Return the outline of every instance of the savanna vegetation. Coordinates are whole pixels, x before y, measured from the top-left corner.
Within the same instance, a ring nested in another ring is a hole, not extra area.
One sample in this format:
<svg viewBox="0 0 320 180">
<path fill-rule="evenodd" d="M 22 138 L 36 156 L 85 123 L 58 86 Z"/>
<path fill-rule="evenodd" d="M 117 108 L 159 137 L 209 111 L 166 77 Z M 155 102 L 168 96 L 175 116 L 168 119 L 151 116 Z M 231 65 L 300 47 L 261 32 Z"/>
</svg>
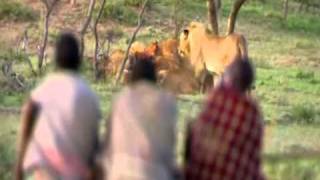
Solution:
<svg viewBox="0 0 320 180">
<path fill-rule="evenodd" d="M 264 171 L 269 179 L 320 179 L 320 58 L 320 8 L 317 0 L 284 1 L 274 0 L 248 0 L 241 8 L 239 13 L 235 31 L 244 35 L 247 39 L 249 47 L 249 55 L 256 68 L 256 78 L 254 94 L 260 103 L 264 114 L 264 120 L 266 125 L 264 145 Z M 15 144 L 19 122 L 19 110 L 24 100 L 45 75 L 54 70 L 52 61 L 52 46 L 57 35 L 63 29 L 81 30 L 88 14 L 89 1 L 77 0 L 75 5 L 62 0 L 55 5 L 50 18 L 48 32 L 48 41 L 40 74 L 38 56 L 42 46 L 46 9 L 42 2 L 37 0 L 0 0 L 0 102 L 0 179 L 12 179 L 12 169 L 15 159 Z M 208 22 L 206 0 L 150 0 L 146 7 L 143 17 L 144 22 L 135 40 L 147 43 L 175 36 L 176 31 L 193 20 Z M 99 53 L 107 53 L 119 48 L 125 50 L 137 24 L 140 10 L 145 0 L 106 0 L 97 28 L 100 39 L 99 48 Z M 93 64 L 95 53 L 95 40 L 91 25 L 99 15 L 99 11 L 102 1 L 97 0 L 92 14 L 93 20 L 89 25 L 84 37 L 84 64 L 82 71 L 84 77 L 99 96 L 102 110 L 106 118 L 109 112 L 112 100 L 123 84 L 114 85 L 115 77 L 107 76 L 103 79 L 97 79 Z M 205 96 L 200 93 L 177 95 L 179 110 L 178 137 L 177 159 L 182 163 L 181 158 L 185 128 L 187 121 L 198 113 Z M 225 31 L 227 19 L 233 0 L 224 0 L 219 13 L 220 29 Z"/>
</svg>

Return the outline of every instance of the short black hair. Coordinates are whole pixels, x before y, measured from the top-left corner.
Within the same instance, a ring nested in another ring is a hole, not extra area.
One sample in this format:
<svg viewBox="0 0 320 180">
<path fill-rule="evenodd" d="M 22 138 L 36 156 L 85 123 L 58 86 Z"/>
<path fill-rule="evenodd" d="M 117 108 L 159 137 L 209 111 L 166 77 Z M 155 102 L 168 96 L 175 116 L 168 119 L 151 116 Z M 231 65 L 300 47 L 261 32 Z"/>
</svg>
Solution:
<svg viewBox="0 0 320 180">
<path fill-rule="evenodd" d="M 73 34 L 69 32 L 62 32 L 58 37 L 56 42 L 55 57 L 55 61 L 58 68 L 64 69 L 77 71 L 79 68 L 81 64 L 81 59 L 79 49 L 79 44 L 77 39 L 74 34 Z"/>
<path fill-rule="evenodd" d="M 236 85 L 239 90 L 243 92 L 248 90 L 251 88 L 255 78 L 255 72 L 253 67 L 249 60 L 250 59 L 244 58 L 246 59 L 239 59 L 235 61 L 227 68 L 226 72 L 231 76 L 232 82 L 235 86 Z"/>
<path fill-rule="evenodd" d="M 150 82 L 155 83 L 157 79 L 156 76 L 156 71 L 154 61 L 152 57 L 146 56 L 136 56 L 136 59 L 132 66 L 132 72 L 130 80 L 132 84 L 133 83 L 140 81 L 146 81 Z"/>
</svg>

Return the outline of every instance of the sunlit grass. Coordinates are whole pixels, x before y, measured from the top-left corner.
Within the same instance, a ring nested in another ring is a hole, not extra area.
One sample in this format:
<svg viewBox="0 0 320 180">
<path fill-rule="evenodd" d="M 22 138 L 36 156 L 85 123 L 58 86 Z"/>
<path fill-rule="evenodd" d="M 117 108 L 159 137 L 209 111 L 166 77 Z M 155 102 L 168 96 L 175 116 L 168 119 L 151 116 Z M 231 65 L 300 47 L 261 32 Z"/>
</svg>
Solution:
<svg viewBox="0 0 320 180">
<path fill-rule="evenodd" d="M 263 4 L 258 1 L 251 1 L 245 4 L 239 14 L 236 28 L 236 32 L 243 34 L 247 37 L 250 58 L 257 68 L 256 88 L 254 93 L 261 105 L 266 126 L 264 154 L 279 158 L 273 159 L 265 157 L 264 170 L 269 179 L 320 179 L 320 160 L 304 158 L 287 159 L 281 154 L 293 152 L 304 153 L 320 150 L 319 138 L 320 118 L 320 50 L 320 16 L 304 13 L 290 12 L 287 21 L 283 20 L 281 13 L 281 1 L 273 0 Z M 23 74 L 31 86 L 23 93 L 9 91 L 4 85 L 4 77 L 0 76 L 0 107 L 19 109 L 31 90 L 41 79 L 32 77 L 25 61 L 18 56 L 13 54 L 5 44 L 0 44 L 0 60 L 7 60 L 14 59 L 15 63 L 14 67 L 17 73 Z M 12 179 L 11 169 L 14 162 L 14 150 L 19 118 L 17 114 L 0 113 L 0 179 Z M 147 19 L 146 24 L 137 35 L 137 40 L 147 43 L 156 40 L 160 40 L 171 36 L 173 29 L 163 30 L 156 22 L 170 22 L 172 5 L 170 0 L 155 1 L 152 8 L 153 18 Z M 177 157 L 180 163 L 183 151 L 183 139 L 187 122 L 199 112 L 205 96 L 201 95 L 182 95 L 177 98 L 179 111 Z M 87 59 L 81 72 L 99 98 L 104 120 L 108 117 L 110 113 L 113 99 L 123 86 L 114 87 L 112 78 L 99 82 L 95 82 L 89 61 Z M 120 48 L 125 49 L 131 33 L 126 31 L 126 25 L 135 26 L 138 9 L 133 7 L 127 8 L 122 6 L 115 9 L 108 7 L 105 15 L 109 14 L 121 24 L 113 29 L 122 34 L 121 38 L 116 40 L 112 45 L 112 49 Z M 192 20 L 198 20 L 206 22 L 207 18 L 206 4 L 200 0 L 187 0 L 182 5 L 180 12 L 187 23 Z M 225 0 L 221 11 L 220 22 L 221 34 L 224 34 L 228 15 L 231 7 L 231 0 Z M 89 34 L 86 40 L 87 52 L 90 56 L 93 51 L 93 37 Z M 10 5 L 11 15 L 21 17 L 21 5 L 14 11 Z M 58 30 L 52 29 L 49 40 L 53 41 L 57 34 Z M 37 39 L 41 33 L 35 30 L 29 37 Z M 37 57 L 32 55 L 31 60 L 36 68 Z M 1 4 L 8 1 L 0 0 Z M 106 15 L 102 21 L 106 20 Z"/>
</svg>

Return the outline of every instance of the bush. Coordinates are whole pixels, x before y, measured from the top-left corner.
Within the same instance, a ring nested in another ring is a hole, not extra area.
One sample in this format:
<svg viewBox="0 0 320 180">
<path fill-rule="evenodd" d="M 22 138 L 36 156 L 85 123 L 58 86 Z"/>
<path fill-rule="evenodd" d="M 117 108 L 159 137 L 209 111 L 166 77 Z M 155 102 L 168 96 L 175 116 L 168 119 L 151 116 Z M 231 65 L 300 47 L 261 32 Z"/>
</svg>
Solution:
<svg viewBox="0 0 320 180">
<path fill-rule="evenodd" d="M 137 22 L 138 17 L 138 13 L 131 7 L 127 7 L 120 1 L 116 1 L 114 2 L 112 1 L 106 5 L 104 10 L 103 17 L 104 19 L 108 19 L 108 18 L 116 20 L 116 21 L 124 23 L 130 25 L 135 25 Z"/>
<path fill-rule="evenodd" d="M 132 6 L 139 7 L 143 5 L 145 1 L 146 0 L 124 0 L 124 5 L 128 6 Z M 150 4 L 149 2 L 148 4 Z"/>
<path fill-rule="evenodd" d="M 32 21 L 37 19 L 37 15 L 36 14 L 32 9 L 17 2 L 10 0 L 11 1 L 5 0 L 0 0 L 0 20 L 4 20 L 23 21 Z"/>
<path fill-rule="evenodd" d="M 290 15 L 285 25 L 288 30 L 290 30 L 304 32 L 319 34 L 320 32 L 320 25 L 318 17 L 314 16 L 307 16 L 307 15 L 303 17 L 298 15 Z"/>
<path fill-rule="evenodd" d="M 24 60 L 26 56 L 27 55 L 23 52 L 17 52 L 13 49 L 10 48 L 10 49 L 1 50 L 0 53 L 0 60 L 9 61 L 20 61 L 20 62 Z"/>
<path fill-rule="evenodd" d="M 314 71 L 313 73 L 312 71 L 310 72 L 298 71 L 296 74 L 296 78 L 301 79 L 314 79 L 315 77 Z"/>
<path fill-rule="evenodd" d="M 317 112 L 315 108 L 312 105 L 308 104 L 297 104 L 299 105 L 294 105 L 291 110 L 291 117 L 294 122 L 301 123 L 307 123 L 305 124 L 315 123 L 316 121 Z"/>
</svg>

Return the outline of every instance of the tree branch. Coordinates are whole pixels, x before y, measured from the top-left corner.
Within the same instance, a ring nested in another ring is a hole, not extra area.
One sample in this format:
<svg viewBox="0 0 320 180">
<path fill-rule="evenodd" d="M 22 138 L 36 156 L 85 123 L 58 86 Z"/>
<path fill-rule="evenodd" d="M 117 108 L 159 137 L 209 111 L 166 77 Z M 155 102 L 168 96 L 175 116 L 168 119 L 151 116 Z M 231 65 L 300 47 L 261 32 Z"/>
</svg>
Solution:
<svg viewBox="0 0 320 180">
<path fill-rule="evenodd" d="M 49 9 L 50 5 L 49 7 L 49 4 L 47 0 L 41 0 L 41 2 L 45 5 L 46 9 Z"/>
<path fill-rule="evenodd" d="M 93 68 L 94 66 L 95 77 L 97 80 L 98 76 L 98 59 L 99 43 L 99 37 L 97 29 L 97 26 L 102 15 L 102 11 L 103 12 L 106 1 L 107 0 L 102 0 L 101 7 L 100 7 L 98 15 L 96 19 L 95 20 L 93 30 L 95 38 L 95 49 L 94 60 L 93 64 L 94 62 Z"/>
<path fill-rule="evenodd" d="M 145 0 L 145 1 L 139 15 L 138 20 L 138 24 L 132 36 L 127 48 L 125 55 L 125 57 L 122 63 L 116 80 L 116 84 L 118 84 L 119 83 L 123 73 L 125 67 L 129 56 L 129 52 L 132 44 L 135 40 L 136 36 L 143 24 L 143 15 L 145 10 L 147 6 L 148 0 Z"/>
<path fill-rule="evenodd" d="M 284 20 L 287 20 L 288 12 L 289 0 L 284 0 L 283 3 L 283 16 Z"/>
<path fill-rule="evenodd" d="M 26 56 L 26 59 L 29 67 L 33 75 L 36 76 L 37 74 L 33 67 L 33 66 L 29 57 L 28 51 L 29 39 L 28 34 L 28 30 L 29 26 L 27 27 L 26 28 L 23 34 L 24 34 L 22 40 L 23 41 L 22 44 L 23 42 L 22 50 Z"/>
<path fill-rule="evenodd" d="M 237 15 L 241 7 L 246 0 L 237 0 L 234 4 L 231 12 L 230 13 L 228 20 L 227 34 L 226 32 L 227 36 L 228 35 L 234 32 L 235 26 Z"/>
<path fill-rule="evenodd" d="M 217 13 L 218 5 L 217 5 L 215 0 L 208 0 L 208 17 L 212 30 L 213 34 L 217 36 L 219 35 L 219 31 L 218 18 Z"/>
<path fill-rule="evenodd" d="M 50 16 L 54 8 L 59 1 L 60 0 L 54 0 L 50 6 L 48 2 L 49 1 L 44 0 L 40 0 L 46 5 L 47 9 L 46 16 L 45 15 L 44 30 L 44 37 L 42 43 L 42 45 L 40 47 L 38 57 L 38 66 L 40 74 L 41 74 L 42 67 L 43 63 L 44 55 L 46 49 L 48 36 L 49 30 L 49 22 Z"/>
<path fill-rule="evenodd" d="M 90 0 L 88 11 L 87 17 L 86 17 L 85 21 L 80 30 L 80 53 L 82 58 L 84 54 L 85 45 L 84 41 L 84 37 L 87 31 L 87 29 L 90 23 L 92 18 L 93 12 L 95 6 L 96 0 Z"/>
</svg>

